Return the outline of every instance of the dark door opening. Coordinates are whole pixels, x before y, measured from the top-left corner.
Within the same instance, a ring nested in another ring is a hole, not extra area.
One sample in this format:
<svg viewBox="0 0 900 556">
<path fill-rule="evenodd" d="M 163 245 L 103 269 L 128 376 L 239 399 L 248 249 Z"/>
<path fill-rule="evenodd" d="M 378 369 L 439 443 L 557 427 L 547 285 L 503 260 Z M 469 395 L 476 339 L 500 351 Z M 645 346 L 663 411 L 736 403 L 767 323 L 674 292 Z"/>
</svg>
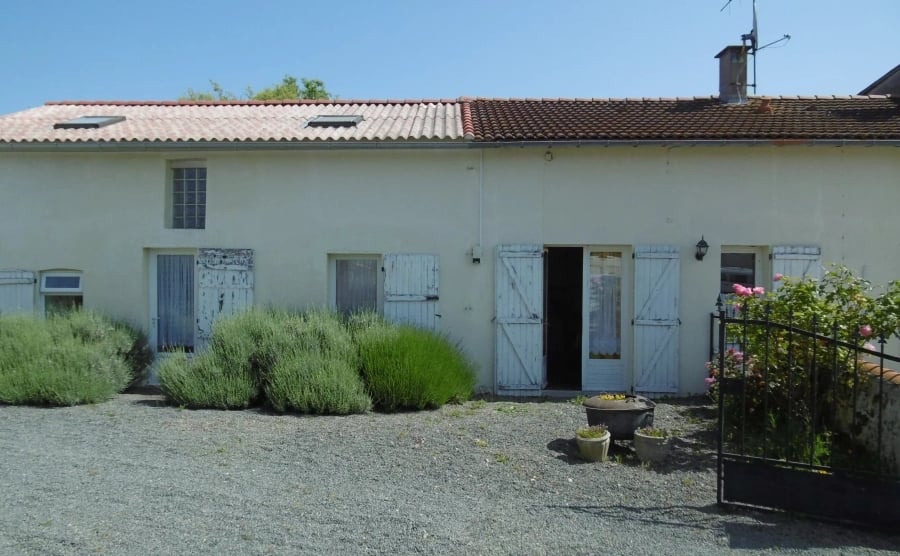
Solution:
<svg viewBox="0 0 900 556">
<path fill-rule="evenodd" d="M 546 309 L 545 314 L 546 335 L 547 379 L 547 388 L 581 390 L 582 364 L 582 295 L 583 251 L 582 247 L 549 247 L 545 259 L 546 269 L 545 292 Z"/>
</svg>

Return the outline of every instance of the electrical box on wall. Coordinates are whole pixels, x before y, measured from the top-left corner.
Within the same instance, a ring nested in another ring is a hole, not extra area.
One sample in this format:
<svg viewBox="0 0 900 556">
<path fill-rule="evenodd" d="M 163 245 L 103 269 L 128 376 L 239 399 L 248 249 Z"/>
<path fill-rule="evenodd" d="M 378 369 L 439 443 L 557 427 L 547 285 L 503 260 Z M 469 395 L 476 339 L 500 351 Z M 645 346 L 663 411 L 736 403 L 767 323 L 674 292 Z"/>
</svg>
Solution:
<svg viewBox="0 0 900 556">
<path fill-rule="evenodd" d="M 472 264 L 480 264 L 482 256 L 482 249 L 480 245 L 473 246 L 471 251 L 472 257 Z"/>
</svg>

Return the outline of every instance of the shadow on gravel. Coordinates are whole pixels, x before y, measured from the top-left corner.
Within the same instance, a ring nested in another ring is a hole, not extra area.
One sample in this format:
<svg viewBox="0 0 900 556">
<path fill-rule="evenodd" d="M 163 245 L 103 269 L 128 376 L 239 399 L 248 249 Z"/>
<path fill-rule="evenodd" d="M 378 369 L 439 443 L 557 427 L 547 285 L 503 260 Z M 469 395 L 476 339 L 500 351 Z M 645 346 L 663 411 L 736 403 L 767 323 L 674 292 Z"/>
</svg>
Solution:
<svg viewBox="0 0 900 556">
<path fill-rule="evenodd" d="M 177 407 L 172 404 L 168 402 L 165 398 L 161 397 L 151 397 L 141 397 L 140 399 L 132 400 L 130 404 L 151 407 Z"/>
<path fill-rule="evenodd" d="M 855 528 L 843 524 L 827 523 L 781 513 L 725 508 L 713 503 L 702 506 L 682 505 L 647 507 L 618 505 L 566 506 L 547 506 L 551 509 L 569 510 L 578 513 L 587 514 L 612 521 L 645 523 L 649 526 L 665 526 L 701 530 L 720 530 L 728 539 L 730 548 L 757 551 L 771 549 L 779 550 L 860 548 L 896 550 L 898 537 L 879 531 Z M 735 521 L 742 516 L 746 519 L 741 522 Z"/>
<path fill-rule="evenodd" d="M 898 536 L 873 530 L 861 529 L 842 524 L 818 522 L 784 514 L 767 514 L 754 512 L 754 518 L 763 523 L 724 523 L 723 528 L 729 540 L 729 548 L 757 551 L 769 549 L 787 550 L 861 548 L 896 551 L 898 544 Z"/>
<path fill-rule="evenodd" d="M 547 447 L 550 451 L 558 453 L 555 458 L 570 465 L 592 464 L 595 462 L 590 462 L 585 460 L 580 457 L 577 443 L 574 439 L 558 438 L 548 443 Z M 614 442 L 610 444 L 608 455 L 608 460 L 616 460 L 618 455 L 624 458 L 628 457 L 633 453 L 631 449 Z"/>
<path fill-rule="evenodd" d="M 681 528 L 707 530 L 722 527 L 721 516 L 725 514 L 716 504 L 710 504 L 703 506 L 677 505 L 661 507 L 636 507 L 614 504 L 606 506 L 597 505 L 585 506 L 547 506 L 551 509 L 564 509 L 579 513 L 588 514 L 610 520 L 632 523 L 638 522 L 653 525 L 667 525 Z"/>
<path fill-rule="evenodd" d="M 580 458 L 577 444 L 574 439 L 557 438 L 547 444 L 547 448 L 551 451 L 557 453 L 556 458 L 570 465 L 590 464 L 590 462 Z"/>
</svg>

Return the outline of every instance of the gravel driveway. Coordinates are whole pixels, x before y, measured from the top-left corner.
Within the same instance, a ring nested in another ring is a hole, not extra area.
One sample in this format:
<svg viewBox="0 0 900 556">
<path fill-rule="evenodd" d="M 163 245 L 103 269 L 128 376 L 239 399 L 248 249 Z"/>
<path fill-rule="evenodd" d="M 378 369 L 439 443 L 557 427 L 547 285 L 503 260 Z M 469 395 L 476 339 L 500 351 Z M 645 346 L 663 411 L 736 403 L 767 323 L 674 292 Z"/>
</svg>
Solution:
<svg viewBox="0 0 900 556">
<path fill-rule="evenodd" d="M 895 553 L 900 537 L 770 513 L 724 511 L 716 506 L 712 409 L 693 402 L 661 403 L 656 410 L 657 425 L 680 428 L 675 455 L 665 464 L 650 469 L 640 465 L 625 446 L 617 448 L 610 463 L 584 463 L 575 456 L 574 430 L 586 422 L 583 408 L 566 402 L 471 402 L 430 412 L 326 417 L 279 416 L 257 411 L 194 411 L 165 406 L 157 396 L 122 395 L 104 404 L 58 409 L 0 406 L 0 554 L 185 554 L 189 553 L 292 554 L 397 553 L 458 554 L 715 554 L 734 552 L 842 554 Z"/>
</svg>

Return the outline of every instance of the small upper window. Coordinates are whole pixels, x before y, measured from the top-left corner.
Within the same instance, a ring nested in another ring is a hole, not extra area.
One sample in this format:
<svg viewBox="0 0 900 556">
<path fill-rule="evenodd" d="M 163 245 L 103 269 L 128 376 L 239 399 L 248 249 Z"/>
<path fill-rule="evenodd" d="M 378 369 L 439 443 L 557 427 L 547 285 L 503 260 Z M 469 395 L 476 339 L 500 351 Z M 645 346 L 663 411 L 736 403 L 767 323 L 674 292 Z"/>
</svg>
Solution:
<svg viewBox="0 0 900 556">
<path fill-rule="evenodd" d="M 40 290 L 43 309 L 45 315 L 54 315 L 81 308 L 83 304 L 82 285 L 82 276 L 80 272 L 74 271 L 52 271 L 42 273 L 40 283 Z"/>
<path fill-rule="evenodd" d="M 203 167 L 172 167 L 172 227 L 178 229 L 205 229 L 206 207 L 206 195 L 207 169 Z"/>
<path fill-rule="evenodd" d="M 320 115 L 311 119 L 306 123 L 307 127 L 355 127 L 359 122 L 363 121 L 363 116 L 359 115 Z"/>
<path fill-rule="evenodd" d="M 81 280 L 81 274 L 77 272 L 54 272 L 52 273 L 43 273 L 41 280 L 41 285 L 40 289 L 41 293 L 78 293 L 82 291 Z"/>
<path fill-rule="evenodd" d="M 54 129 L 93 129 L 103 127 L 123 121 L 127 118 L 123 116 L 84 116 L 70 120 L 54 124 Z"/>
</svg>

